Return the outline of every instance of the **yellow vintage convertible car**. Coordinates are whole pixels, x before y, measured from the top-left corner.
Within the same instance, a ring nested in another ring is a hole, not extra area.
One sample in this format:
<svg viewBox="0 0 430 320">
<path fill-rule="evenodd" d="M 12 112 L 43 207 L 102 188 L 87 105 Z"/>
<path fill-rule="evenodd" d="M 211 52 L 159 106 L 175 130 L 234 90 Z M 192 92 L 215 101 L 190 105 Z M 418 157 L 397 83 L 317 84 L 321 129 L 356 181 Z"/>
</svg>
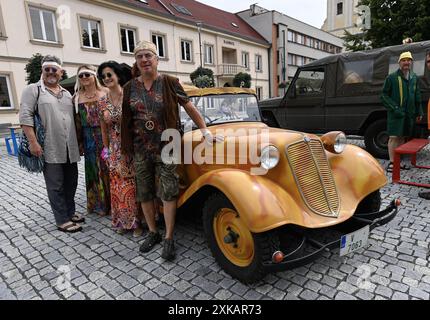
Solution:
<svg viewBox="0 0 430 320">
<path fill-rule="evenodd" d="M 318 257 L 323 251 L 337 247 L 341 255 L 348 254 L 365 246 L 370 230 L 391 220 L 396 214 L 399 201 L 394 199 L 387 208 L 380 211 L 381 201 L 380 190 L 388 181 L 378 161 L 361 148 L 348 144 L 343 132 L 330 132 L 320 137 L 316 135 L 276 128 L 270 128 L 262 122 L 257 99 L 253 90 L 242 88 L 210 88 L 200 89 L 187 86 L 186 91 L 205 119 L 209 129 L 213 135 L 223 136 L 224 141 L 202 146 L 202 134 L 199 130 L 185 131 L 182 140 L 182 149 L 185 158 L 187 150 L 193 152 L 192 161 L 179 166 L 181 192 L 178 201 L 178 209 L 190 202 L 201 210 L 204 230 L 208 244 L 217 262 L 227 273 L 245 283 L 254 282 L 262 278 L 267 272 L 284 270 L 308 263 Z M 191 121 L 182 109 L 181 120 L 185 127 Z"/>
</svg>

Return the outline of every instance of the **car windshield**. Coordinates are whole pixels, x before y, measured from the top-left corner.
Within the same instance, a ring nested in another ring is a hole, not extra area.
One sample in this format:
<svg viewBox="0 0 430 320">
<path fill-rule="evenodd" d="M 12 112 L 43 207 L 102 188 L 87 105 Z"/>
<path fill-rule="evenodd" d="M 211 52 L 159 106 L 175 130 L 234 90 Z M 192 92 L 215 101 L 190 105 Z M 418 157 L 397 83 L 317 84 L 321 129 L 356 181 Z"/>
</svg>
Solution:
<svg viewBox="0 0 430 320">
<path fill-rule="evenodd" d="M 260 113 L 259 112 L 257 99 L 254 95 L 248 94 L 227 94 L 223 95 L 212 95 L 197 97 L 190 97 L 191 101 L 198 109 L 204 118 L 207 125 L 229 122 L 254 121 L 261 121 Z M 181 106 L 181 121 L 183 125 L 192 121 L 183 108 Z"/>
</svg>

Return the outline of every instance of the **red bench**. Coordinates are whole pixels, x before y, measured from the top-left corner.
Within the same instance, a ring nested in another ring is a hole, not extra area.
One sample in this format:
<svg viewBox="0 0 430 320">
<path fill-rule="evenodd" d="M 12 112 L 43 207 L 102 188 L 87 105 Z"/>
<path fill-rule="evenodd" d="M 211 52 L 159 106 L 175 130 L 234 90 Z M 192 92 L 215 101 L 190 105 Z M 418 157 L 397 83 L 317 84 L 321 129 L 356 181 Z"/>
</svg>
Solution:
<svg viewBox="0 0 430 320">
<path fill-rule="evenodd" d="M 413 139 L 408 142 L 400 146 L 395 149 L 393 169 L 392 176 L 392 182 L 395 183 L 404 184 L 426 188 L 430 188 L 430 184 L 420 183 L 405 181 L 400 179 L 400 164 L 401 160 L 400 158 L 402 154 L 406 154 L 411 155 L 411 163 L 414 167 L 419 168 L 430 169 L 430 166 L 422 166 L 416 164 L 416 156 L 418 152 L 422 149 L 428 144 L 430 143 L 430 140 L 426 139 Z"/>
</svg>

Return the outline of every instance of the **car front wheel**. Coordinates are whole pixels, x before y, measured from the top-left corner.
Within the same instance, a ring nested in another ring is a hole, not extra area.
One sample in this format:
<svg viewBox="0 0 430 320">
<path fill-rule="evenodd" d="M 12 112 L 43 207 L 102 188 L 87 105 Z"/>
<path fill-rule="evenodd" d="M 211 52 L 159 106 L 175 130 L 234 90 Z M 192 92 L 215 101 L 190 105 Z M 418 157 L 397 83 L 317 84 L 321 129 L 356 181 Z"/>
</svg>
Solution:
<svg viewBox="0 0 430 320">
<path fill-rule="evenodd" d="M 240 215 L 229 200 L 223 194 L 217 193 L 208 198 L 203 208 L 203 225 L 209 247 L 217 262 L 225 272 L 245 283 L 250 283 L 258 281 L 265 276 L 266 272 L 263 267 L 263 263 L 271 260 L 272 255 L 279 247 L 279 240 L 275 232 L 253 233 L 249 230 Z"/>
</svg>

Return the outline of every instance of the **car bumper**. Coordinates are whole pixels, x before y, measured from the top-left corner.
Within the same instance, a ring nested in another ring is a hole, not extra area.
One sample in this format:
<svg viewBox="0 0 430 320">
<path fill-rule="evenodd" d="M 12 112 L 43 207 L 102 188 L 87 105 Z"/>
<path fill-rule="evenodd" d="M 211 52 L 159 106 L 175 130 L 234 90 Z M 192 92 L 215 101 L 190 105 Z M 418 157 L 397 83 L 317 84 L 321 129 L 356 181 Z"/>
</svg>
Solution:
<svg viewBox="0 0 430 320">
<path fill-rule="evenodd" d="M 316 259 L 325 251 L 329 251 L 335 248 L 340 248 L 341 238 L 339 237 L 335 240 L 324 243 L 306 234 L 302 234 L 302 238 L 296 249 L 286 255 L 281 262 L 276 263 L 272 261 L 264 264 L 265 269 L 269 272 L 273 272 L 291 269 L 310 263 Z M 355 231 L 367 225 L 369 225 L 370 230 L 387 223 L 393 219 L 397 215 L 399 203 L 398 200 L 393 200 L 384 210 L 377 212 L 360 214 L 356 214 L 345 223 L 354 224 L 355 228 L 348 231 L 350 232 Z M 304 247 L 308 249 L 304 254 Z M 310 252 L 309 248 L 314 248 Z"/>
</svg>

